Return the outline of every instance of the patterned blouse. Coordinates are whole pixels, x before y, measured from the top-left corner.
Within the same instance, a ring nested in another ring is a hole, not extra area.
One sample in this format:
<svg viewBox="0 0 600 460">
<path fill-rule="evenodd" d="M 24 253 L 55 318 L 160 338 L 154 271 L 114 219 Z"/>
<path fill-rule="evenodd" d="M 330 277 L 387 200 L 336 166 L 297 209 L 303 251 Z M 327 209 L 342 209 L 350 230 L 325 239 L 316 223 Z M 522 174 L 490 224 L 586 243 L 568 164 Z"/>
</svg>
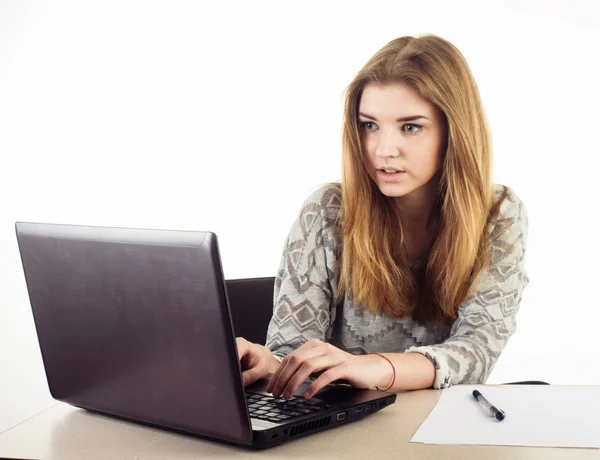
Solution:
<svg viewBox="0 0 600 460">
<path fill-rule="evenodd" d="M 418 352 L 430 359 L 437 370 L 433 388 L 445 388 L 455 384 L 482 383 L 486 381 L 509 338 L 516 329 L 516 316 L 524 289 L 529 281 L 524 266 L 528 222 L 525 206 L 510 188 L 497 216 L 489 225 L 490 240 L 489 265 L 478 275 L 478 289 L 470 294 L 458 311 L 458 317 L 451 326 L 420 324 L 410 316 L 398 318 L 368 312 L 345 297 L 343 304 L 333 305 L 336 292 L 336 274 L 341 261 L 340 226 L 338 217 L 341 209 L 341 184 L 335 183 L 322 186 L 306 200 L 287 237 L 275 282 L 273 315 L 268 328 L 266 344 L 276 358 L 281 359 L 311 339 L 316 338 L 330 343 L 352 354 L 365 354 L 373 352 Z M 502 185 L 494 185 L 494 195 L 498 198 L 505 189 Z"/>
</svg>

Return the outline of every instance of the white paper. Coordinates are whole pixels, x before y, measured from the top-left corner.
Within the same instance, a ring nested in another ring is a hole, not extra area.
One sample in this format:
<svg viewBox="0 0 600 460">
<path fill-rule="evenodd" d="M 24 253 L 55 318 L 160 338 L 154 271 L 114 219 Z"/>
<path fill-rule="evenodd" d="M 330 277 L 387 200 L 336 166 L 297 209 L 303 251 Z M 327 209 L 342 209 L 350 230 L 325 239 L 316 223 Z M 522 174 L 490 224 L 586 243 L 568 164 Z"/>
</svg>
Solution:
<svg viewBox="0 0 600 460">
<path fill-rule="evenodd" d="M 471 385 L 458 385 L 443 390 L 440 399 L 428 417 L 413 436 L 411 442 L 431 444 L 502 445 L 524 446 L 600 448 L 600 386 L 511 385 L 499 386 Z M 502 421 L 497 421 L 471 393 L 477 388 L 490 403 L 505 412 L 506 418 Z"/>
</svg>

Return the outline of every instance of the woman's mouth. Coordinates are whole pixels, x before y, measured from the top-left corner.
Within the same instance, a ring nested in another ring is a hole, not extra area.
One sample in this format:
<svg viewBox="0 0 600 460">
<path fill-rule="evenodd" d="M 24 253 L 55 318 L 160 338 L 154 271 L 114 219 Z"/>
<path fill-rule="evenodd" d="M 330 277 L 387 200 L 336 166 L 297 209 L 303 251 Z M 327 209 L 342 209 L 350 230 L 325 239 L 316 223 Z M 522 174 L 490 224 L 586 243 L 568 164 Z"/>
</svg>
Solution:
<svg viewBox="0 0 600 460">
<path fill-rule="evenodd" d="M 405 175 L 405 171 L 394 169 L 377 169 L 377 175 L 381 178 L 385 180 L 392 180 L 400 178 L 404 176 Z"/>
</svg>

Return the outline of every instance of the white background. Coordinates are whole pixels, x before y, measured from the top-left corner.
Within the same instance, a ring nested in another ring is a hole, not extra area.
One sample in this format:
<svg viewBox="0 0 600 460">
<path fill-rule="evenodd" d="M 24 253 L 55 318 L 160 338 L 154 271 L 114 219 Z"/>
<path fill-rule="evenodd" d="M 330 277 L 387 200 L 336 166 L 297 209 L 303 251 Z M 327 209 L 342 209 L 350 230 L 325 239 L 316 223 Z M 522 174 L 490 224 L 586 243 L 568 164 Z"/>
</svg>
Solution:
<svg viewBox="0 0 600 460">
<path fill-rule="evenodd" d="M 274 276 L 285 238 L 303 200 L 319 183 L 340 179 L 340 142 L 343 90 L 367 59 L 394 37 L 435 33 L 454 43 L 465 56 L 478 83 L 491 128 L 495 152 L 495 181 L 512 187 L 528 207 L 530 226 L 527 266 L 530 279 L 518 318 L 518 328 L 488 382 L 540 379 L 563 384 L 600 384 L 598 245 L 596 237 L 600 106 L 598 54 L 600 47 L 600 11 L 595 1 L 347 1 L 176 1 L 0 1 L 0 432 L 52 405 L 46 383 L 14 233 L 16 220 L 215 231 L 219 237 L 226 278 Z"/>
</svg>

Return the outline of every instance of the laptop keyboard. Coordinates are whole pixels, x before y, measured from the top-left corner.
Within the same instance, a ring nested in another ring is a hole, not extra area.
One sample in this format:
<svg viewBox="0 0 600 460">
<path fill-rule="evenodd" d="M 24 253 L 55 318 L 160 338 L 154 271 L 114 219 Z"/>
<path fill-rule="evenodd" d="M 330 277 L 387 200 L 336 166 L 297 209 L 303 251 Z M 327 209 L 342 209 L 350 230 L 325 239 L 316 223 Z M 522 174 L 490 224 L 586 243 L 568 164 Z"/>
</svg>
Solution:
<svg viewBox="0 0 600 460">
<path fill-rule="evenodd" d="M 316 400 L 307 400 L 300 396 L 294 396 L 288 400 L 281 398 L 275 398 L 271 396 L 247 391 L 246 394 L 250 416 L 254 418 L 278 423 L 333 407 Z"/>
</svg>

